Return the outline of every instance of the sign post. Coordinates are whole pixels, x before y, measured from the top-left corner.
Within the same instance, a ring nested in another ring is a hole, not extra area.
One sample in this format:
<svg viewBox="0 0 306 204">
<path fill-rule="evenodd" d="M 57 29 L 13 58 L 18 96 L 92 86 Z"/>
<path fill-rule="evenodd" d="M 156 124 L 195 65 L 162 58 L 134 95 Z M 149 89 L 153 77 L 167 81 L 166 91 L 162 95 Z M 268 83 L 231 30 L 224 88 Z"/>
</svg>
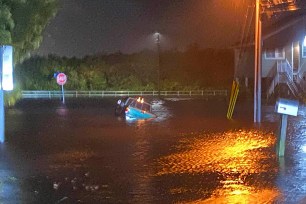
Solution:
<svg viewBox="0 0 306 204">
<path fill-rule="evenodd" d="M 2 88 L 0 90 L 0 143 L 3 143 L 5 140 L 5 117 L 4 100 L 4 92 Z"/>
<path fill-rule="evenodd" d="M 0 143 L 6 142 L 5 141 L 5 118 L 4 99 L 4 90 L 10 91 L 13 90 L 13 47 L 9 45 L 2 45 L 4 46 L 0 46 Z"/>
<path fill-rule="evenodd" d="M 64 105 L 65 102 L 64 88 L 64 84 L 65 84 L 67 80 L 67 76 L 63 73 L 58 73 L 56 77 L 57 81 L 57 83 L 61 86 L 62 96 L 62 101 Z"/>
<path fill-rule="evenodd" d="M 298 101 L 279 98 L 276 103 L 275 110 L 278 113 L 282 115 L 281 118 L 280 132 L 278 136 L 277 147 L 277 153 L 279 157 L 284 157 L 285 153 L 286 134 L 287 128 L 288 115 L 295 116 L 297 116 L 299 103 Z"/>
</svg>

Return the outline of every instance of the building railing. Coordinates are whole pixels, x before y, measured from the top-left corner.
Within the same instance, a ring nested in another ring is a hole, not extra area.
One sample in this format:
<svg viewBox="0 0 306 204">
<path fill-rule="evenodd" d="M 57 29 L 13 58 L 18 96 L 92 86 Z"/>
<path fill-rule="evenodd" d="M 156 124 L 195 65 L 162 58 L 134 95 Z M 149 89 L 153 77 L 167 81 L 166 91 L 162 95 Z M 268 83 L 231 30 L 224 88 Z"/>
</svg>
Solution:
<svg viewBox="0 0 306 204">
<path fill-rule="evenodd" d="M 291 91 L 294 93 L 292 94 L 296 94 L 298 91 L 294 83 L 293 82 L 293 73 L 292 68 L 289 63 L 288 60 L 279 60 L 281 61 L 277 61 L 277 62 L 273 68 L 271 70 L 268 75 L 268 77 L 272 78 L 271 84 L 270 85 L 267 90 L 267 98 L 274 93 L 274 91 L 277 85 L 281 83 L 286 83 Z"/>
<path fill-rule="evenodd" d="M 76 98 L 81 97 L 112 97 L 135 96 L 158 96 L 158 91 L 77 91 L 66 90 L 64 93 L 65 97 L 72 97 Z M 194 96 L 213 97 L 225 97 L 228 95 L 228 91 L 224 89 L 224 90 L 219 89 L 221 90 L 207 90 L 185 91 L 160 91 L 160 95 L 163 96 L 168 96 L 173 97 L 171 96 L 180 97 L 190 97 Z M 57 98 L 62 97 L 62 92 L 60 91 L 35 90 L 34 90 L 26 90 L 22 91 L 22 98 Z"/>
</svg>

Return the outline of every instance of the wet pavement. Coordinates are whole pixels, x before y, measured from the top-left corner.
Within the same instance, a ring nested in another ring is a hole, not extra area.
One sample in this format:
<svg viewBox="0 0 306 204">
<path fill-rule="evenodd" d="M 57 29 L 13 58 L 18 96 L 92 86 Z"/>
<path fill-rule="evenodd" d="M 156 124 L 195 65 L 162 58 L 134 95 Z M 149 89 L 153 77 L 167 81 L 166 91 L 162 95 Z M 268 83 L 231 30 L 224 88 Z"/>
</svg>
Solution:
<svg viewBox="0 0 306 204">
<path fill-rule="evenodd" d="M 233 120 L 226 120 L 227 100 L 184 99 L 166 98 L 162 100 L 150 99 L 153 104 L 153 108 L 158 117 L 152 120 L 140 121 L 130 121 L 114 116 L 114 106 L 118 98 L 91 99 L 67 99 L 65 106 L 58 100 L 23 100 L 14 108 L 6 111 L 6 143 L 1 145 L 0 167 L 0 203 L 203 203 L 306 203 L 306 108 L 300 105 L 298 117 L 289 116 L 286 149 L 286 155 L 282 160 L 277 157 L 275 151 L 280 116 L 274 112 L 274 106 L 263 105 L 263 121 L 260 126 L 253 123 L 252 101 L 238 101 Z"/>
</svg>

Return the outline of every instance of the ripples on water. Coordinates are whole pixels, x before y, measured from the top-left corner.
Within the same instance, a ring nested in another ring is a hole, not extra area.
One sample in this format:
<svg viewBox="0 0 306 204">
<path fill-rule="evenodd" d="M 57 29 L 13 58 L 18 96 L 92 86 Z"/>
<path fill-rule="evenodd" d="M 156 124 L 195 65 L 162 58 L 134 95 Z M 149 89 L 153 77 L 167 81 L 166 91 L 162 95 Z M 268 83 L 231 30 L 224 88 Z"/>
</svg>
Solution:
<svg viewBox="0 0 306 204">
<path fill-rule="evenodd" d="M 189 101 L 184 102 L 170 99 L 164 101 L 154 99 L 153 104 L 153 109 L 158 116 L 157 119 L 146 121 L 126 121 L 121 118 L 117 120 L 111 111 L 109 103 L 96 105 L 96 102 L 89 105 L 70 104 L 58 106 L 54 109 L 44 106 L 33 107 L 30 111 L 25 108 L 11 113 L 10 131 L 20 137 L 15 142 L 22 141 L 24 132 L 28 136 L 35 136 L 25 144 L 31 143 L 26 150 L 32 147 L 34 157 L 37 163 L 47 169 L 48 179 L 56 189 L 50 191 L 74 198 L 79 197 L 90 200 L 96 199 L 108 203 L 161 203 L 293 203 L 302 203 L 306 193 L 306 116 L 304 107 L 300 108 L 298 117 L 289 117 L 286 153 L 286 157 L 282 159 L 277 159 L 274 148 L 276 141 L 277 128 L 259 128 L 246 125 L 237 121 L 243 127 L 236 130 L 230 125 L 235 125 L 223 117 L 219 104 L 215 107 L 208 103 Z M 269 107 L 263 115 L 264 124 L 278 124 L 279 116 Z M 28 122 L 29 117 L 35 118 L 36 123 Z M 184 109 L 191 106 L 196 110 L 192 111 Z M 40 124 L 44 131 L 35 127 Z M 42 200 L 47 201 L 42 193 Z M 35 141 L 43 140 L 40 144 Z M 37 151 L 42 154 L 37 156 Z M 199 127 L 208 130 L 203 131 Z M 25 145 L 21 143 L 20 147 Z"/>
<path fill-rule="evenodd" d="M 179 203 L 306 203 L 306 150 L 306 107 L 300 106 L 298 117 L 289 117 L 286 146 L 286 154 L 284 158 L 277 158 L 275 152 L 275 145 L 278 132 L 277 129 L 272 132 L 261 131 L 257 129 L 240 130 L 236 131 L 231 130 L 223 133 L 200 133 L 196 135 L 188 135 L 175 146 L 176 151 L 172 154 L 162 157 L 157 160 L 158 166 L 160 167 L 156 175 L 161 177 L 172 175 L 192 175 L 200 179 L 197 183 L 205 183 L 193 189 L 180 186 L 174 186 L 168 190 L 177 195 L 183 194 L 187 192 L 192 194 L 197 195 L 198 199 L 188 199 L 192 201 L 182 201 Z M 265 123 L 280 123 L 280 116 L 270 110 L 264 114 L 263 118 Z M 210 185 L 210 189 L 206 187 Z"/>
<path fill-rule="evenodd" d="M 157 162 L 161 168 L 157 174 L 157 176 L 172 174 L 199 174 L 208 175 L 215 174 L 219 176 L 213 178 L 212 183 L 219 182 L 218 189 L 211 189 L 207 192 L 203 192 L 203 198 L 211 194 L 210 199 L 198 200 L 190 203 L 203 203 L 211 201 L 218 203 L 236 203 L 242 201 L 247 202 L 256 199 L 258 201 L 267 201 L 267 197 L 272 200 L 278 195 L 276 189 L 266 188 L 265 184 L 254 183 L 253 177 L 264 177 L 268 176 L 272 183 L 273 177 L 277 172 L 277 168 L 273 160 L 275 159 L 272 148 L 275 141 L 275 136 L 271 133 L 267 133 L 254 130 L 240 130 L 221 133 L 209 134 L 201 134 L 197 137 L 193 139 L 188 138 L 181 141 L 176 147 L 178 152 L 161 158 Z"/>
</svg>

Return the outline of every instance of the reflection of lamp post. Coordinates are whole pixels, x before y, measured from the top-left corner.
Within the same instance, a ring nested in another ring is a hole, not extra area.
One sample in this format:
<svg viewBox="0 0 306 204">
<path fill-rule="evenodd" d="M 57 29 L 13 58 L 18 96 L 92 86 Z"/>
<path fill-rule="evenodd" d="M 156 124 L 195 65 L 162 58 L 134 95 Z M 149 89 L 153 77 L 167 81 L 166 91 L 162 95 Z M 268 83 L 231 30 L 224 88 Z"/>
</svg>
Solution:
<svg viewBox="0 0 306 204">
<path fill-rule="evenodd" d="M 156 32 L 155 34 L 156 38 L 156 42 L 158 55 L 158 63 L 157 74 L 158 80 L 157 78 L 158 82 L 158 96 L 160 96 L 160 66 L 161 62 L 160 55 L 160 33 Z"/>
</svg>

